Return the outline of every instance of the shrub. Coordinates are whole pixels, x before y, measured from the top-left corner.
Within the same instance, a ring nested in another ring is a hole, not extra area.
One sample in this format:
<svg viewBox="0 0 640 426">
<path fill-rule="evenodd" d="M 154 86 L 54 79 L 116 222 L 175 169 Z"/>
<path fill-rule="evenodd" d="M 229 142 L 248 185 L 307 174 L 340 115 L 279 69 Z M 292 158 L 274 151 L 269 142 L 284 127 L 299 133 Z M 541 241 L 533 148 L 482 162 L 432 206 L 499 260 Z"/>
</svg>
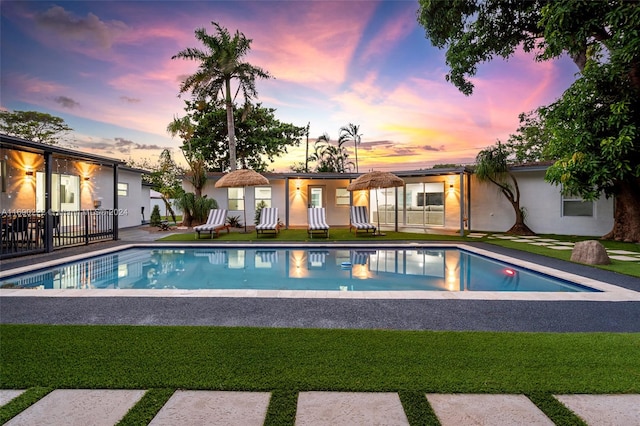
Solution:
<svg viewBox="0 0 640 426">
<path fill-rule="evenodd" d="M 236 228 L 240 228 L 243 226 L 240 220 L 240 216 L 229 216 L 227 219 L 227 223 L 232 227 Z"/>
<path fill-rule="evenodd" d="M 150 218 L 150 225 L 152 226 L 156 226 L 160 225 L 161 221 L 161 217 L 160 210 L 158 205 L 154 205 Z"/>
<path fill-rule="evenodd" d="M 258 204 L 256 208 L 254 220 L 254 224 L 256 225 L 259 224 L 261 213 L 262 209 L 266 207 L 267 207 L 267 205 L 265 201 L 263 200 L 258 203 Z"/>
</svg>

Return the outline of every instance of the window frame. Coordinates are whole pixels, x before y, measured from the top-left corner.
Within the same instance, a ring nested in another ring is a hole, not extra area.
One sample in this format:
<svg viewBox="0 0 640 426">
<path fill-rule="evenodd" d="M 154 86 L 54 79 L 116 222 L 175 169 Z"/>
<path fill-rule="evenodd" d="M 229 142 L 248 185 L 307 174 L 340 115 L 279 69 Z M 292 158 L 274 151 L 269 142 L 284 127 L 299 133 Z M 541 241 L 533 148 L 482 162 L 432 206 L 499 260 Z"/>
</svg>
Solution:
<svg viewBox="0 0 640 426">
<path fill-rule="evenodd" d="M 346 187 L 338 187 L 340 188 L 336 188 L 335 198 L 335 202 L 336 206 L 350 206 L 351 204 L 351 195 L 349 191 L 348 191 Z M 343 191 L 344 191 L 344 195 L 343 195 L 339 193 Z"/>
<path fill-rule="evenodd" d="M 245 208 L 245 187 L 228 187 L 227 190 L 227 203 L 229 210 L 234 211 L 243 211 Z M 232 191 L 237 191 L 239 195 L 239 198 L 234 197 L 230 196 Z M 232 201 L 236 203 L 236 208 L 232 208 Z"/>
<path fill-rule="evenodd" d="M 265 201 L 266 205 L 266 207 L 272 207 L 273 190 L 271 186 L 256 186 L 254 189 L 254 209 L 257 210 L 258 206 L 258 205 L 261 201 Z M 266 189 L 270 190 L 269 191 L 269 198 L 263 198 L 258 196 L 260 190 L 264 190 Z"/>
<path fill-rule="evenodd" d="M 582 197 L 578 195 L 572 194 L 565 194 L 561 193 L 561 217 L 595 217 L 595 203 L 591 200 L 586 200 Z M 580 203 L 587 203 L 591 205 L 591 214 L 567 214 L 566 207 L 567 203 L 571 203 L 575 204 Z"/>
<path fill-rule="evenodd" d="M 129 183 L 123 182 L 118 182 L 117 185 L 117 193 L 118 197 L 128 197 L 129 195 Z"/>
</svg>

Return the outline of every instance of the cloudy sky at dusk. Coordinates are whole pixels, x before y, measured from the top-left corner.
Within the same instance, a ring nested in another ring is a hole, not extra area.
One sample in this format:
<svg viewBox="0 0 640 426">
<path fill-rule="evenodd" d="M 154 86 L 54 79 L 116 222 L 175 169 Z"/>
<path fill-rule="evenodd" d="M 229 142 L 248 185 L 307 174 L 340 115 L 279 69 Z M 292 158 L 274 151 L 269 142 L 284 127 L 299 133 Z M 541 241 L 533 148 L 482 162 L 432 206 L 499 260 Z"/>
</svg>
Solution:
<svg viewBox="0 0 640 426">
<path fill-rule="evenodd" d="M 326 131 L 335 141 L 340 127 L 351 122 L 359 125 L 363 136 L 358 152 L 360 170 L 404 170 L 426 168 L 438 163 L 472 163 L 479 150 L 516 131 L 519 114 L 556 100 L 572 81 L 577 70 L 569 59 L 536 64 L 529 55 L 520 52 L 507 62 L 499 60 L 479 66 L 474 95 L 467 97 L 445 80 L 444 52 L 433 48 L 416 20 L 418 1 L 78 1 L 1 1 L 1 67 L 0 108 L 10 110 L 36 110 L 62 117 L 74 130 L 70 147 L 117 158 L 147 158 L 155 162 L 162 148 L 172 148 L 178 159 L 180 141 L 169 136 L 164 129 L 174 116 L 184 116 L 184 101 L 177 96 L 181 77 L 195 72 L 196 63 L 170 58 L 185 47 L 200 47 L 194 36 L 194 29 L 204 27 L 213 34 L 212 20 L 234 32 L 238 29 L 253 41 L 247 61 L 268 71 L 275 79 L 257 81 L 258 99 L 265 107 L 275 108 L 277 119 L 304 127 L 309 121 L 311 142 Z M 304 144 L 272 165 L 275 171 L 286 171 L 294 161 L 304 161 Z"/>
</svg>

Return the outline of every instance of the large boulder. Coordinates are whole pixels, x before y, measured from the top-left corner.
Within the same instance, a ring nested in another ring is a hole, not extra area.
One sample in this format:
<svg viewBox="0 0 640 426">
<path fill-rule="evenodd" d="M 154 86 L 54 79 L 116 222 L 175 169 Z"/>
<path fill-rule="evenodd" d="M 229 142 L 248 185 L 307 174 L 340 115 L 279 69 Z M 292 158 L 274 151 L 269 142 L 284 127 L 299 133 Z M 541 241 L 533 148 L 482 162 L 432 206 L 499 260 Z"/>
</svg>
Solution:
<svg viewBox="0 0 640 426">
<path fill-rule="evenodd" d="M 599 241 L 591 240 L 586 240 L 588 241 L 577 242 L 574 246 L 571 257 L 571 261 L 585 264 L 598 265 L 603 265 L 610 264 L 611 262 L 604 246 Z"/>
</svg>

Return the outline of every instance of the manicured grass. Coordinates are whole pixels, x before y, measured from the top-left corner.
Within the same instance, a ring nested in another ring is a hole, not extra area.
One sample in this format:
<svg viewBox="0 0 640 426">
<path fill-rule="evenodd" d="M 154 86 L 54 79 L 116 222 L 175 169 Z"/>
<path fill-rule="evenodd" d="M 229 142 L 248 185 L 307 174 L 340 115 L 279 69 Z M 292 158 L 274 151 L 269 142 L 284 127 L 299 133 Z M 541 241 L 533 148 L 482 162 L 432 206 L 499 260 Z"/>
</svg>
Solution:
<svg viewBox="0 0 640 426">
<path fill-rule="evenodd" d="M 263 391 L 281 390 L 388 391 L 516 393 L 552 392 L 565 393 L 640 393 L 640 334 L 590 333 L 586 334 L 341 330 L 198 327 L 1 325 L 0 361 L 2 368 L 0 389 L 40 387 L 55 388 L 196 389 Z"/>
<path fill-rule="evenodd" d="M 381 236 L 375 236 L 370 233 L 359 232 L 357 236 L 352 232 L 344 228 L 332 229 L 328 238 L 316 236 L 310 238 L 306 229 L 283 229 L 277 234 L 261 234 L 258 236 L 255 231 L 250 231 L 246 233 L 242 230 L 234 229 L 231 233 L 221 232 L 219 237 L 209 238 L 209 235 L 203 236 L 198 240 L 192 232 L 171 235 L 163 238 L 158 239 L 158 241 L 190 242 L 200 242 L 204 243 L 219 242 L 247 242 L 251 241 L 266 242 L 307 242 L 311 243 L 344 242 L 372 242 L 415 241 L 458 241 L 471 240 L 455 235 L 442 235 L 399 232 L 383 232 L 387 235 Z"/>
<path fill-rule="evenodd" d="M 571 250 L 555 250 L 541 246 L 537 246 L 529 244 L 513 242 L 508 240 L 496 239 L 483 239 L 481 241 L 504 247 L 529 252 L 570 262 L 571 254 Z M 611 265 L 591 265 L 592 267 L 637 277 L 640 277 L 640 262 L 633 262 L 611 259 Z M 599 240 L 605 248 L 610 249 L 632 251 L 640 254 L 640 244 L 619 242 L 606 240 Z M 597 239 L 592 237 L 576 237 L 552 235 L 540 235 L 541 238 L 552 238 L 561 241 L 574 242 Z"/>
</svg>

